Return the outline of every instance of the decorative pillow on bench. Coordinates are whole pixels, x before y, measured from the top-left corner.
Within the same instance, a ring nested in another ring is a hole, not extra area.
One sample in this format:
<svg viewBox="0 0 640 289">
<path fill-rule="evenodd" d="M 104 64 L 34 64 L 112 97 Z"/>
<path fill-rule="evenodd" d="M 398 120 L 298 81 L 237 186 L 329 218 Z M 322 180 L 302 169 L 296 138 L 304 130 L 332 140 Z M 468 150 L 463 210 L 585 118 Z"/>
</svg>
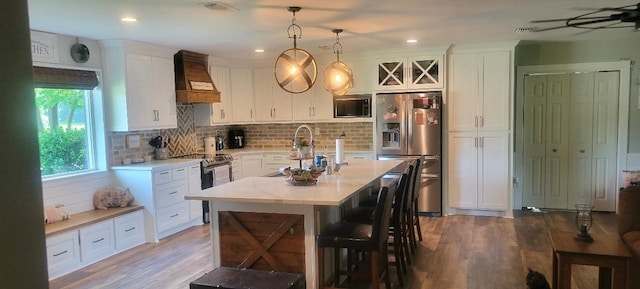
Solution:
<svg viewBox="0 0 640 289">
<path fill-rule="evenodd" d="M 115 187 L 107 187 L 99 190 L 94 193 L 93 199 L 94 207 L 97 209 L 105 209 L 113 207 L 126 207 L 130 204 L 133 199 L 133 195 L 130 193 L 129 188 Z"/>
<path fill-rule="evenodd" d="M 629 170 L 623 170 L 622 172 L 624 180 L 624 186 L 625 188 L 631 185 L 638 185 L 640 180 L 640 170 L 633 171 Z"/>
<path fill-rule="evenodd" d="M 49 224 L 69 219 L 70 217 L 69 213 L 68 213 L 64 207 L 64 205 L 58 204 L 59 205 L 45 206 L 44 209 L 44 218 L 45 224 Z"/>
</svg>

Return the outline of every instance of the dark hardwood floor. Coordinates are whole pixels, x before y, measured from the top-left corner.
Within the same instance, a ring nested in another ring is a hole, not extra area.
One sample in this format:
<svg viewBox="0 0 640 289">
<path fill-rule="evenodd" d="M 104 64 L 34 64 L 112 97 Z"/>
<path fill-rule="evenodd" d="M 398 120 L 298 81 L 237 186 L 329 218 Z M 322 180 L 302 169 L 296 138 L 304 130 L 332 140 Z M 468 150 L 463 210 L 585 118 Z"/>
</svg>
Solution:
<svg viewBox="0 0 640 289">
<path fill-rule="evenodd" d="M 551 229 L 574 231 L 575 213 L 560 211 L 533 212 L 529 211 L 514 211 L 514 219 L 468 216 L 422 217 L 423 240 L 419 245 L 419 251 L 412 257 L 413 263 L 404 288 L 413 289 L 502 289 L 526 289 L 525 279 L 527 267 L 542 272 L 551 281 L 552 262 L 551 245 L 547 231 Z M 164 239 L 156 244 L 145 244 L 51 281 L 50 288 L 172 288 L 187 289 L 189 282 L 196 279 L 212 269 L 212 259 L 209 227 L 204 225 L 195 227 Z M 574 266 L 573 289 L 597 289 L 597 268 L 585 266 Z M 591 232 L 617 234 L 617 221 L 615 213 L 594 213 L 594 224 Z"/>
</svg>

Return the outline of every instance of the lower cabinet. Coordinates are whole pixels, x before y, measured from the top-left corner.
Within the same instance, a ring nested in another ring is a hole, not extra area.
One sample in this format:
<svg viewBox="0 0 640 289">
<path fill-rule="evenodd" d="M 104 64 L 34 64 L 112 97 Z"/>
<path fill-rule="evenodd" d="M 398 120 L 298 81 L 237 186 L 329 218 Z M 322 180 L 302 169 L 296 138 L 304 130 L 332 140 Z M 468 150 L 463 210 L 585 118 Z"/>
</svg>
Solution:
<svg viewBox="0 0 640 289">
<path fill-rule="evenodd" d="M 263 163 L 261 154 L 254 154 L 250 155 L 243 155 L 241 159 L 242 161 L 242 176 L 243 178 L 256 176 L 260 176 L 264 175 L 263 172 Z"/>
<path fill-rule="evenodd" d="M 503 211 L 507 210 L 510 192 L 509 169 L 509 132 L 489 132 L 485 133 L 465 132 L 451 132 L 449 137 L 448 186 L 448 198 L 450 207 L 460 209 L 469 209 Z"/>
<path fill-rule="evenodd" d="M 47 260 L 48 265 L 49 279 L 53 279 L 101 260 L 123 251 L 144 243 L 144 222 L 142 209 L 132 212 L 66 232 L 54 235 L 46 238 Z"/>
</svg>

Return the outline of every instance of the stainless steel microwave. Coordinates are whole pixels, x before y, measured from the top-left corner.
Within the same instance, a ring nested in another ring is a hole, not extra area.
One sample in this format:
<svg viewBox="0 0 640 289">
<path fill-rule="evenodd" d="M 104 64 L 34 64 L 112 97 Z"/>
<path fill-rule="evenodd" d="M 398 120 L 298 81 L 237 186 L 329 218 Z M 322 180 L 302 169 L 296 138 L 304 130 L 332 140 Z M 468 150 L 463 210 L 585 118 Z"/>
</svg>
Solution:
<svg viewBox="0 0 640 289">
<path fill-rule="evenodd" d="M 367 117 L 371 117 L 371 95 L 356 95 L 334 96 L 333 99 L 333 104 L 334 118 L 346 118 Z"/>
</svg>

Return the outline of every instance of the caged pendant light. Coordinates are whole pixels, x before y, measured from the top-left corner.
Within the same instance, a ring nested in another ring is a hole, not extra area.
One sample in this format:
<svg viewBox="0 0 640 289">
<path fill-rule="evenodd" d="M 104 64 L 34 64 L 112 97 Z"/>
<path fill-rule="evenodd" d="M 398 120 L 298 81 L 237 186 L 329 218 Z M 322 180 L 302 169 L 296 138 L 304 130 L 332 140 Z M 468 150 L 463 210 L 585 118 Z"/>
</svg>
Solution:
<svg viewBox="0 0 640 289">
<path fill-rule="evenodd" d="M 324 87 L 326 90 L 334 95 L 341 96 L 346 94 L 353 86 L 353 77 L 351 68 L 340 60 L 340 54 L 342 54 L 342 46 L 339 40 L 339 33 L 344 31 L 341 29 L 334 29 L 332 30 L 336 35 L 336 41 L 333 47 L 333 51 L 336 55 L 337 60 L 331 63 L 324 71 Z"/>
<path fill-rule="evenodd" d="M 293 48 L 286 50 L 279 55 L 274 66 L 274 72 L 277 83 L 285 91 L 296 94 L 304 92 L 310 89 L 315 83 L 317 76 L 317 67 L 316 62 L 312 55 L 305 50 L 297 48 L 297 39 L 302 37 L 302 29 L 296 22 L 295 13 L 300 11 L 301 7 L 288 7 L 288 11 L 293 13 L 292 24 L 288 27 L 287 31 L 289 38 L 293 38 Z"/>
</svg>

